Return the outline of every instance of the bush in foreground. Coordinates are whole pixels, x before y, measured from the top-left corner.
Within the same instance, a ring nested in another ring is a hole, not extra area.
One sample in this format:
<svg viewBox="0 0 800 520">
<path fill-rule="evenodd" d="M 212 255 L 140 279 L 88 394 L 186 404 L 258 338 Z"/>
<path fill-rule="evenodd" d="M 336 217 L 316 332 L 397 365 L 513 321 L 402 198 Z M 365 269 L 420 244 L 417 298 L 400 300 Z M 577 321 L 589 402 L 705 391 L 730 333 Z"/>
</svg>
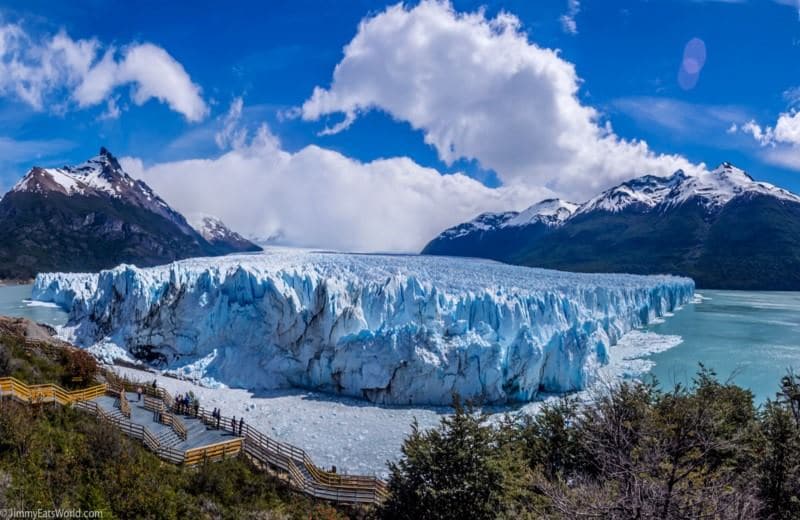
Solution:
<svg viewBox="0 0 800 520">
<path fill-rule="evenodd" d="M 399 519 L 517 518 L 698 519 L 795 519 L 800 518 L 800 378 L 791 374 L 783 378 L 777 398 L 757 409 L 750 392 L 733 384 L 720 382 L 713 372 L 702 367 L 692 385 L 663 391 L 654 383 L 626 382 L 603 391 L 590 402 L 582 405 L 568 398 L 546 405 L 534 417 L 508 417 L 498 425 L 488 425 L 485 416 L 460 407 L 436 429 L 421 433 L 416 427 L 404 445 L 401 461 L 391 465 L 391 498 L 380 512 L 384 518 Z"/>
</svg>

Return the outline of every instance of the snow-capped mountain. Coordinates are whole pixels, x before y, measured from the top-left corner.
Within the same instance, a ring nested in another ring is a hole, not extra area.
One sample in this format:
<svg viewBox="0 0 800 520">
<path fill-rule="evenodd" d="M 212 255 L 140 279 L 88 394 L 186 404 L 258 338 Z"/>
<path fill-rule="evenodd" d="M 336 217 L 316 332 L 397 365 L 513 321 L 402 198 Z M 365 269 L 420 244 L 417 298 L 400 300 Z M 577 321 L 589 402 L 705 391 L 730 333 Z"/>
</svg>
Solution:
<svg viewBox="0 0 800 520">
<path fill-rule="evenodd" d="M 229 228 L 219 219 L 210 215 L 200 214 L 193 214 L 189 216 L 189 221 L 195 230 L 199 232 L 204 239 L 215 247 L 226 248 L 244 252 L 247 251 L 260 251 L 261 248 Z"/>
<path fill-rule="evenodd" d="M 98 155 L 79 165 L 54 168 L 33 167 L 0 201 L 0 278 L 29 278 L 44 270 L 75 271 L 95 270 L 127 262 L 142 265 L 154 265 L 186 257 L 255 250 L 256 246 L 245 240 L 210 242 L 194 229 L 180 213 L 173 209 L 144 182 L 134 179 L 124 171 L 115 157 L 102 147 Z"/>
<path fill-rule="evenodd" d="M 45 273 L 36 277 L 32 298 L 57 304 L 70 313 L 65 335 L 108 362 L 118 359 L 145 362 L 176 375 L 250 389 L 298 387 L 364 398 L 375 402 L 399 404 L 450 404 L 455 392 L 466 399 L 479 399 L 486 403 L 531 400 L 540 392 L 561 392 L 583 389 L 597 377 L 599 368 L 609 362 L 609 352 L 623 334 L 690 301 L 695 287 L 690 279 L 666 276 L 590 275 L 523 268 L 490 261 L 413 256 L 355 255 L 271 248 L 263 254 L 186 260 L 148 269 L 122 265 L 96 274 Z"/>
<path fill-rule="evenodd" d="M 679 170 L 667 178 L 648 175 L 624 182 L 579 205 L 560 202 L 556 213 L 560 218 L 545 219 L 538 208 L 555 206 L 554 201 L 544 201 L 520 213 L 512 212 L 487 214 L 444 231 L 424 248 L 423 254 L 475 256 L 528 265 L 591 272 L 675 273 L 694 277 L 701 287 L 784 289 L 800 288 L 800 196 L 767 183 L 756 181 L 744 171 L 728 163 L 724 163 L 712 171 L 691 176 Z"/>
<path fill-rule="evenodd" d="M 163 200 L 143 181 L 134 179 L 125 172 L 117 160 L 106 148 L 102 147 L 98 155 L 77 166 L 65 166 L 58 168 L 46 168 L 34 167 L 11 189 L 10 193 L 25 193 L 38 194 L 45 198 L 55 193 L 69 196 L 102 197 L 116 199 L 157 214 L 174 223 L 186 233 L 191 233 L 192 229 L 183 217 Z"/>
<path fill-rule="evenodd" d="M 580 206 L 575 213 L 580 214 L 601 210 L 615 213 L 631 207 L 644 211 L 657 210 L 667 210 L 691 200 L 696 199 L 710 210 L 723 206 L 738 196 L 746 194 L 760 194 L 800 204 L 800 197 L 788 191 L 763 182 L 756 181 L 744 171 L 728 163 L 724 163 L 712 171 L 690 176 L 679 170 L 669 177 L 660 177 L 648 175 L 625 182 L 604 192 Z"/>
</svg>

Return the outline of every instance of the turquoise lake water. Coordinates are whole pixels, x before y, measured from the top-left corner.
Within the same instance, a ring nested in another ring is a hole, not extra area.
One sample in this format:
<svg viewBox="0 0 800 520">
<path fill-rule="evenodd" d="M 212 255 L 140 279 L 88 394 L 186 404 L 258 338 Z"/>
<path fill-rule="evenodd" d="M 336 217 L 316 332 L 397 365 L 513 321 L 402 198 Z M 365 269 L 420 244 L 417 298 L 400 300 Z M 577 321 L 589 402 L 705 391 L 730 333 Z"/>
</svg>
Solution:
<svg viewBox="0 0 800 520">
<path fill-rule="evenodd" d="M 659 334 L 682 336 L 682 343 L 666 351 L 647 357 L 656 364 L 651 371 L 664 386 L 678 382 L 688 383 L 696 372 L 699 362 L 715 370 L 722 381 L 731 376 L 736 383 L 752 390 L 758 403 L 775 396 L 780 378 L 790 366 L 800 371 L 800 292 L 699 291 L 706 298 L 700 303 L 689 304 L 662 323 L 650 326 L 646 329 Z"/>
<path fill-rule="evenodd" d="M 52 305 L 29 301 L 32 285 L 10 285 L 8 286 L 0 286 L 0 315 L 19 317 L 25 317 L 35 321 L 52 325 L 63 325 L 67 320 L 67 316 L 65 312 Z"/>
<path fill-rule="evenodd" d="M 704 298 L 698 303 L 689 304 L 662 323 L 651 325 L 646 330 L 660 335 L 681 336 L 682 342 L 673 348 L 644 358 L 655 363 L 651 371 L 663 385 L 670 386 L 677 382 L 690 382 L 700 362 L 715 370 L 722 380 L 732 377 L 736 383 L 752 389 L 758 403 L 774 396 L 780 378 L 790 366 L 800 371 L 800 292 L 701 291 Z M 30 296 L 30 285 L 0 287 L 0 315 L 21 316 L 53 325 L 60 325 L 66 323 L 66 314 L 58 308 L 24 301 Z"/>
</svg>

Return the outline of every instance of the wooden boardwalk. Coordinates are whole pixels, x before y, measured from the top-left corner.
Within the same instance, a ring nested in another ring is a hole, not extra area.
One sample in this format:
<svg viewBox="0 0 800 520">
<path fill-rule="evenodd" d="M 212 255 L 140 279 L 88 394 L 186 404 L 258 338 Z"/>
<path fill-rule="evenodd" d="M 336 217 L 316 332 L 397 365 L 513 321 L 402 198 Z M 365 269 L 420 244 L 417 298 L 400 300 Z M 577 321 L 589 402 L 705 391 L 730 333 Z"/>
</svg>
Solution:
<svg viewBox="0 0 800 520">
<path fill-rule="evenodd" d="M 116 379 L 113 385 L 104 384 L 83 390 L 69 392 L 55 385 L 28 385 L 13 378 L 0 378 L 0 398 L 11 398 L 27 404 L 53 403 L 76 406 L 112 424 L 126 434 L 141 441 L 160 457 L 173 463 L 189 466 L 243 454 L 257 462 L 260 467 L 284 474 L 294 488 L 313 497 L 340 503 L 357 504 L 376 504 L 383 501 L 388 493 L 386 483 L 375 477 L 337 474 L 325 471 L 315 465 L 302 449 L 276 440 L 245 424 L 240 431 L 234 431 L 231 418 L 222 416 L 218 422 L 209 411 L 199 407 L 195 415 L 194 410 L 178 410 L 173 398 L 166 390 L 122 379 Z M 145 393 L 140 401 L 135 391 L 140 386 Z"/>
<path fill-rule="evenodd" d="M 184 452 L 197 448 L 213 445 L 238 438 L 226 430 L 210 428 L 199 419 L 186 416 L 178 415 L 179 420 L 185 425 L 187 432 L 185 440 L 175 432 L 171 425 L 158 422 L 155 416 L 156 412 L 145 407 L 145 400 L 137 401 L 137 394 L 132 392 L 126 392 L 126 397 L 130 407 L 131 415 L 129 420 L 134 423 L 146 425 L 157 438 L 161 439 L 172 448 Z M 120 412 L 119 398 L 110 394 L 99 397 L 94 400 L 104 411 L 110 415 Z"/>
</svg>

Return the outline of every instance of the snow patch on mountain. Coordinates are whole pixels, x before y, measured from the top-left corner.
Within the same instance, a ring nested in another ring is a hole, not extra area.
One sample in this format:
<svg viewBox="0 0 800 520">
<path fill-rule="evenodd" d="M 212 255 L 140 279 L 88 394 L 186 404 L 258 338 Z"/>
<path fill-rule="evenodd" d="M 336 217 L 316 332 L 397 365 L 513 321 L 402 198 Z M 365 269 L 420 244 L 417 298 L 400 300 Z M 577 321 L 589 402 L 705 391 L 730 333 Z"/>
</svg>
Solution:
<svg viewBox="0 0 800 520">
<path fill-rule="evenodd" d="M 233 237 L 242 240 L 246 240 L 240 235 L 232 231 L 218 218 L 209 215 L 196 213 L 186 216 L 189 222 L 206 240 L 211 241 L 224 240 Z"/>
<path fill-rule="evenodd" d="M 147 270 L 125 265 L 97 274 L 39 274 L 34 285 L 33 299 L 60 304 L 71 315 L 65 333 L 70 340 L 112 359 L 126 352 L 129 359 L 146 359 L 165 371 L 231 386 L 255 389 L 302 388 L 363 398 L 380 403 L 417 404 L 449 404 L 454 393 L 491 402 L 529 401 L 542 392 L 565 392 L 586 388 L 609 358 L 609 350 L 625 332 L 666 314 L 691 299 L 695 285 L 688 279 L 668 276 L 586 275 L 511 266 L 484 260 L 428 257 L 342 254 L 276 249 L 263 254 L 209 259 L 191 259 Z"/>
<path fill-rule="evenodd" d="M 59 168 L 41 168 L 35 167 L 11 189 L 16 192 L 27 191 L 42 192 L 53 187 L 48 185 L 48 180 L 58 186 L 62 192 L 68 195 L 81 194 L 85 195 L 100 192 L 116 197 L 122 196 L 118 180 L 125 182 L 130 186 L 134 186 L 135 182 L 124 174 L 115 159 L 104 148 L 100 154 L 77 166 L 66 166 Z M 115 171 L 121 175 L 119 180 L 114 175 Z"/>
<path fill-rule="evenodd" d="M 523 226 L 532 224 L 537 222 L 541 222 L 550 225 L 557 225 L 567 219 L 576 211 L 579 206 L 573 203 L 559 199 L 547 199 L 529 207 L 512 218 L 503 223 L 501 227 Z"/>
<path fill-rule="evenodd" d="M 511 227 L 519 227 L 541 223 L 552 227 L 559 225 L 570 217 L 578 207 L 578 205 L 561 199 L 546 199 L 529 207 L 521 212 L 512 211 L 499 213 L 486 212 L 480 215 L 473 220 L 448 229 L 441 235 L 451 238 L 455 238 L 467 235 L 477 231 L 488 231 L 500 228 Z"/>
</svg>

